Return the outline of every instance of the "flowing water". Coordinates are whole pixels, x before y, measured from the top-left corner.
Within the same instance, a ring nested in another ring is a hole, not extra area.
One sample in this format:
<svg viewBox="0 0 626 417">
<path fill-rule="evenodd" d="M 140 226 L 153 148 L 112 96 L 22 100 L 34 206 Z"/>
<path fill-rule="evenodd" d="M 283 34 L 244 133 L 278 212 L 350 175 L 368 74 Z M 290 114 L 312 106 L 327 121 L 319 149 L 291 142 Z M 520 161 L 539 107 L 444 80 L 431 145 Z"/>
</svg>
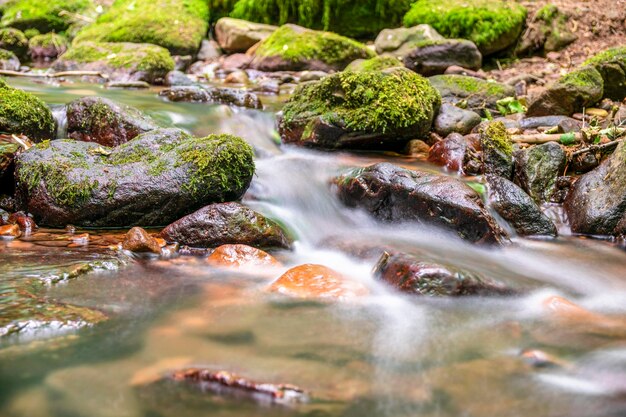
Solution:
<svg viewBox="0 0 626 417">
<path fill-rule="evenodd" d="M 0 242 L 0 314 L 12 314 L 7 307 L 20 300 L 21 285 L 40 285 L 39 298 L 25 301 L 27 308 L 53 299 L 59 309 L 69 304 L 80 310 L 75 321 L 44 323 L 48 309 L 23 322 L 24 330 L 0 338 L 0 416 L 180 417 L 193 416 L 427 416 L 526 417 L 530 416 L 595 417 L 626 416 L 626 252 L 608 242 L 571 237 L 563 224 L 560 237 L 553 241 L 517 239 L 503 248 L 483 248 L 470 245 L 440 231 L 412 225 L 381 225 L 360 212 L 344 208 L 333 195 L 331 179 L 348 168 L 384 160 L 410 167 L 433 170 L 437 169 L 407 157 L 380 154 L 328 153 L 278 146 L 274 112 L 281 106 L 278 98 L 266 98 L 266 112 L 199 104 L 169 103 L 159 99 L 154 91 L 107 90 L 95 85 L 77 83 L 58 85 L 11 79 L 12 84 L 33 92 L 50 104 L 64 104 L 80 96 L 99 95 L 138 107 L 165 125 L 174 125 L 198 135 L 225 132 L 242 136 L 257 149 L 257 173 L 243 202 L 259 211 L 281 221 L 297 238 L 294 251 L 276 254 L 285 267 L 251 274 L 226 272 L 208 266 L 202 258 L 137 259 L 108 250 L 116 236 L 92 232 L 88 243 L 65 231 L 43 231 L 30 238 Z M 370 275 L 377 256 L 366 256 L 370 247 L 391 247 L 415 254 L 422 259 L 456 266 L 518 287 L 523 295 L 501 298 L 415 298 L 401 295 L 377 283 Z M 368 287 L 370 294 L 356 301 L 324 303 L 286 299 L 263 291 L 268 284 L 290 266 L 317 262 L 339 271 Z M 311 393 L 309 403 L 281 405 L 233 395 L 220 395 L 160 378 L 165 372 L 191 366 L 230 371 L 257 381 L 294 384 Z M 563 296 L 594 313 L 555 314 L 545 302 L 554 295 Z M 538 350 L 555 358 L 553 366 L 534 366 L 523 352 Z M 74 279 L 71 270 L 88 262 L 95 271 Z M 80 326 L 90 313 L 109 318 L 91 326 Z"/>
</svg>

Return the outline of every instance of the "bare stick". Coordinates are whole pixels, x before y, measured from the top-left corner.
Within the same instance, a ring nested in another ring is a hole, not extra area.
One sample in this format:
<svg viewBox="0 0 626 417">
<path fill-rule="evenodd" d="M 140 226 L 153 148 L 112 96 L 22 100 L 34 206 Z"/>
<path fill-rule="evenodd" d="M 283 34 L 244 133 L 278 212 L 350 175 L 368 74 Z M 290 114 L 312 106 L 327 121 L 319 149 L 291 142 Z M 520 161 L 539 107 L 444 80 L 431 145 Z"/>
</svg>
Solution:
<svg viewBox="0 0 626 417">
<path fill-rule="evenodd" d="M 621 140 L 617 140 L 603 144 L 599 145 L 593 145 L 587 148 L 580 149 L 576 151 L 571 153 L 572 157 L 589 152 L 595 151 L 599 151 L 609 149 L 613 147 L 616 147 L 623 140 L 619 139 Z"/>
<path fill-rule="evenodd" d="M 97 76 L 106 79 L 110 77 L 106 74 L 102 73 L 98 71 L 65 71 L 53 73 L 25 73 L 16 71 L 6 70 L 0 70 L 0 75 L 11 76 L 25 77 L 38 78 L 55 78 L 67 76 Z"/>
</svg>

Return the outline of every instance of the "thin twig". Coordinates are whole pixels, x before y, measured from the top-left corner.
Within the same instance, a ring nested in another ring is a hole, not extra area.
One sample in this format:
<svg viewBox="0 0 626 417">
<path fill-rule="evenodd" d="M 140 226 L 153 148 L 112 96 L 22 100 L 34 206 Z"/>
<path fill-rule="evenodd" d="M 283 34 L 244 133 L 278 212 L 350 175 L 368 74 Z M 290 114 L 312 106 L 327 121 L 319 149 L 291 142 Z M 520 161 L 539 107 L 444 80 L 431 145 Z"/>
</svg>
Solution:
<svg viewBox="0 0 626 417">
<path fill-rule="evenodd" d="M 0 75 L 11 76 L 23 77 L 42 78 L 55 78 L 67 76 L 98 76 L 105 79 L 110 77 L 106 74 L 102 73 L 98 71 L 65 71 L 53 73 L 27 73 L 15 71 L 7 70 L 0 70 Z"/>
<path fill-rule="evenodd" d="M 614 141 L 599 145 L 590 145 L 592 146 L 586 148 L 580 149 L 571 153 L 572 157 L 589 152 L 595 151 L 599 151 L 609 149 L 616 146 L 621 142 L 624 141 L 621 139 L 619 140 L 614 140 Z"/>
</svg>

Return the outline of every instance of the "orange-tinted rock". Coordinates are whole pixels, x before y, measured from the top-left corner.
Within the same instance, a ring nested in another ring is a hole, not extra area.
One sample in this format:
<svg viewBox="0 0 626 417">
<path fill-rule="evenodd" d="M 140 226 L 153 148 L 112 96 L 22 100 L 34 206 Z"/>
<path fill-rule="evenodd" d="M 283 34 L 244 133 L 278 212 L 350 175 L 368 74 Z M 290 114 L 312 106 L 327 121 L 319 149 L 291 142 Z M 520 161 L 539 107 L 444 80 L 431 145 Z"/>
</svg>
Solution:
<svg viewBox="0 0 626 417">
<path fill-rule="evenodd" d="M 220 246 L 207 258 L 207 262 L 215 266 L 235 268 L 272 267 L 280 266 L 280 262 L 276 260 L 273 256 L 262 250 L 250 246 L 238 244 Z"/>
<path fill-rule="evenodd" d="M 139 227 L 132 227 L 126 235 L 124 240 L 122 243 L 122 248 L 129 251 L 137 253 L 150 253 L 161 254 L 161 247 L 155 238 L 150 235 L 143 229 Z"/>
<path fill-rule="evenodd" d="M 23 212 L 17 212 L 8 217 L 8 224 L 14 224 L 18 225 L 22 232 L 26 234 L 30 234 L 31 232 L 37 228 L 37 226 L 34 220 Z"/>
<path fill-rule="evenodd" d="M 0 237 L 11 238 L 16 238 L 20 236 L 21 232 L 19 226 L 14 224 L 12 224 L 8 225 L 0 226 Z"/>
<path fill-rule="evenodd" d="M 336 271 L 322 265 L 312 264 L 303 264 L 289 270 L 275 281 L 269 288 L 270 291 L 301 298 L 351 298 L 366 295 L 368 290 L 360 284 L 349 280 Z"/>
</svg>

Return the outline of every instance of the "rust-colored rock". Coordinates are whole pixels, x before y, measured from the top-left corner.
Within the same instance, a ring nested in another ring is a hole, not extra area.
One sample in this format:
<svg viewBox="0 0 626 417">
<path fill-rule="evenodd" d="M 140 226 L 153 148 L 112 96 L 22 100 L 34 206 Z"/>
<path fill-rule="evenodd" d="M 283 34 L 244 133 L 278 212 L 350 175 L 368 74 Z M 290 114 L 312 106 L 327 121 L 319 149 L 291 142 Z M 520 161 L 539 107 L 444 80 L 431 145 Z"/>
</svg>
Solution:
<svg viewBox="0 0 626 417">
<path fill-rule="evenodd" d="M 275 267 L 280 266 L 280 262 L 265 251 L 250 246 L 239 244 L 228 244 L 220 246 L 207 258 L 207 262 L 215 266 L 222 267 L 246 269 L 260 267 Z"/>
<path fill-rule="evenodd" d="M 21 232 L 19 226 L 14 224 L 10 224 L 8 225 L 0 226 L 0 237 L 9 238 L 16 238 L 20 236 Z"/>
<path fill-rule="evenodd" d="M 18 225 L 21 231 L 25 234 L 29 234 L 37 228 L 37 226 L 33 218 L 29 216 L 22 212 L 18 212 L 10 215 L 7 221 L 8 224 L 14 224 Z"/>
<path fill-rule="evenodd" d="M 157 240 L 140 227 L 132 227 L 126 235 L 124 240 L 122 243 L 122 248 L 129 251 L 137 253 L 150 253 L 161 254 L 161 248 Z"/>
<path fill-rule="evenodd" d="M 442 166 L 453 172 L 463 173 L 463 166 L 467 149 L 467 144 L 464 137 L 457 133 L 451 134 L 443 140 L 436 143 L 430 148 L 428 159 L 429 162 Z"/>
<path fill-rule="evenodd" d="M 322 298 L 345 299 L 367 295 L 367 289 L 360 284 L 349 280 L 336 271 L 322 265 L 312 264 L 304 264 L 295 267 L 289 270 L 275 281 L 269 288 L 270 291 L 300 298 Z"/>
</svg>

